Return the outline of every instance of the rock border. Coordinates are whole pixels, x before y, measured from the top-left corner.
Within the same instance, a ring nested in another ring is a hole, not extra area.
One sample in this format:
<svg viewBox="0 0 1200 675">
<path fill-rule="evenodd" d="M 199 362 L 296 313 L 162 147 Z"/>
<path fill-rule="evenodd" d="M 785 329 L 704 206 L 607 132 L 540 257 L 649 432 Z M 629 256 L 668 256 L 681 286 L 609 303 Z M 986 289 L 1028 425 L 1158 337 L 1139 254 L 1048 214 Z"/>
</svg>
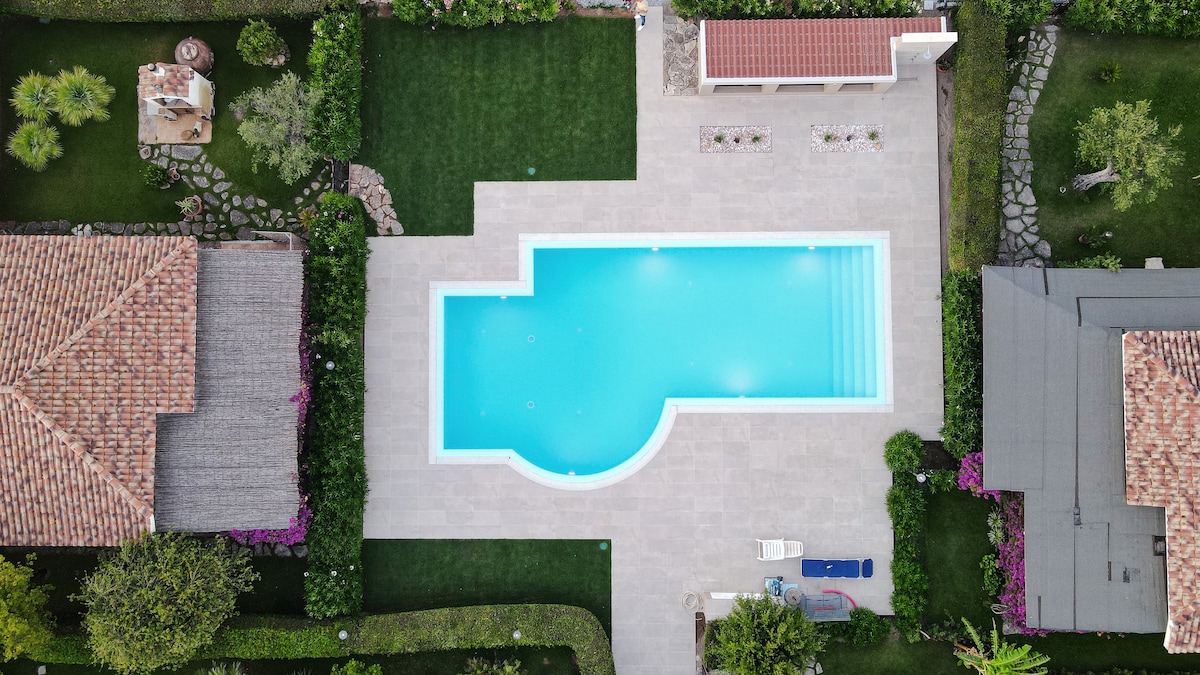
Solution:
<svg viewBox="0 0 1200 675">
<path fill-rule="evenodd" d="M 699 140 L 701 153 L 769 153 L 773 152 L 772 139 L 772 128 L 768 126 L 701 126 Z M 760 136 L 760 142 L 753 142 L 753 136 Z M 716 140 L 717 136 L 723 136 L 721 143 Z"/>
<path fill-rule="evenodd" d="M 856 125 L 811 125 L 810 151 L 816 153 L 845 152 L 884 152 L 884 129 L 882 124 L 860 124 Z M 877 138 L 873 140 L 868 137 L 871 132 L 877 133 Z M 834 136 L 830 141 L 824 140 L 827 134 Z"/>
<path fill-rule="evenodd" d="M 1002 140 L 1003 170 L 1001 189 L 1001 207 L 1004 223 L 997 260 L 999 264 L 1009 266 L 1042 267 L 1052 265 L 1052 253 L 1050 243 L 1040 237 L 1036 214 L 1038 209 L 1031 185 L 1033 166 L 1029 152 L 1028 125 L 1049 73 L 1056 50 L 1056 25 L 1033 29 L 1022 39 L 1028 43 L 1017 84 L 1012 87 L 1009 97 Z"/>
<path fill-rule="evenodd" d="M 381 174 L 368 166 L 350 163 L 347 193 L 351 196 L 360 199 L 363 203 L 368 215 L 376 222 L 376 231 L 379 236 L 403 234 L 403 229 L 394 210 L 390 193 L 384 185 L 384 179 Z"/>
</svg>

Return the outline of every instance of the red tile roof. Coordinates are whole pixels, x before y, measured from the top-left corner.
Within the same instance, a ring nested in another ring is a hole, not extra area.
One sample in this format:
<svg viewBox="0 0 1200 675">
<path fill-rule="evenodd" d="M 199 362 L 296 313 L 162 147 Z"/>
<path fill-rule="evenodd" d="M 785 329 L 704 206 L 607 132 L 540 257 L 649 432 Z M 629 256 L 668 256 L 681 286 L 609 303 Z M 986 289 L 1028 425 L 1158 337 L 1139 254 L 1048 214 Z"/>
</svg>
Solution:
<svg viewBox="0 0 1200 675">
<path fill-rule="evenodd" d="M 139 67 L 137 92 L 140 99 L 163 97 L 174 98 L 186 98 L 189 94 L 191 81 L 195 76 L 194 70 L 188 66 L 175 64 L 157 63 L 158 72 L 150 72 L 145 64 Z"/>
<path fill-rule="evenodd" d="M 910 17 L 906 18 L 714 20 L 704 21 L 706 74 L 708 78 L 756 79 L 889 76 L 893 74 L 890 38 L 906 33 L 939 33 L 943 31 L 941 19 L 937 17 Z"/>
<path fill-rule="evenodd" d="M 1130 331 L 1123 338 L 1126 496 L 1128 503 L 1166 508 L 1168 626 L 1164 645 L 1170 653 L 1200 652 L 1200 470 L 1200 371 L 1200 333 L 1193 331 Z"/>
<path fill-rule="evenodd" d="M 0 236 L 0 546 L 112 546 L 151 530 L 154 499 L 155 415 L 161 412 L 190 412 L 193 408 L 195 364 L 196 240 L 182 237 L 90 237 Z"/>
</svg>

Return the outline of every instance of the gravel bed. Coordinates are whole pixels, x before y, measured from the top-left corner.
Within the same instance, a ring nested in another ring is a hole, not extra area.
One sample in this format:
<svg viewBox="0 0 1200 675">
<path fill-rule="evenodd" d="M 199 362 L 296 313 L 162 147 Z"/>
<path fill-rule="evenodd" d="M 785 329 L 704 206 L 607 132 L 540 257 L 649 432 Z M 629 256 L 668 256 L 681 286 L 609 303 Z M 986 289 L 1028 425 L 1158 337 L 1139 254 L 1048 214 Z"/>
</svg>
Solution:
<svg viewBox="0 0 1200 675">
<path fill-rule="evenodd" d="M 772 141 L 771 126 L 701 126 L 700 131 L 700 152 L 705 153 L 772 153 Z M 722 138 L 721 142 L 717 142 L 718 135 Z M 755 137 L 759 138 L 759 142 L 753 142 Z"/>
<path fill-rule="evenodd" d="M 883 125 L 811 125 L 811 151 L 815 153 L 842 152 L 882 152 L 884 146 Z M 869 135 L 874 131 L 877 137 L 872 140 Z M 827 135 L 831 138 L 827 141 Z"/>
</svg>

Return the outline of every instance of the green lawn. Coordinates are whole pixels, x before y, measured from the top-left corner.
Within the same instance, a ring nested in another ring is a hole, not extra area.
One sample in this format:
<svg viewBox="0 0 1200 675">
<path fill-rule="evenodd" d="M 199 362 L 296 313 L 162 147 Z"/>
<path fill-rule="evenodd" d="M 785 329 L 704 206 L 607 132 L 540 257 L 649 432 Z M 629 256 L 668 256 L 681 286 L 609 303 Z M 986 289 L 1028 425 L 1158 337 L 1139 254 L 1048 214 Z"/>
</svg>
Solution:
<svg viewBox="0 0 1200 675">
<path fill-rule="evenodd" d="M 214 141 L 204 147 L 210 161 L 223 169 L 239 194 L 252 193 L 287 211 L 304 184 L 285 185 L 266 167 L 252 173 L 249 152 L 227 107 L 238 94 L 254 86 L 265 86 L 277 79 L 283 71 L 246 65 L 234 49 L 242 23 L 104 24 L 58 21 L 42 24 L 32 20 L 0 20 L 0 82 L 5 103 L 16 80 L 33 69 L 49 75 L 77 64 L 105 77 L 117 92 L 109 108 L 111 119 L 72 128 L 58 123 L 64 154 L 40 174 L 24 168 L 6 154 L 0 154 L 0 219 L 17 221 L 63 219 L 78 222 L 112 221 L 123 222 L 179 220 L 179 210 L 173 203 L 188 193 L 181 183 L 166 191 L 144 187 L 139 174 L 143 163 L 136 148 L 136 87 L 138 65 L 155 60 L 172 62 L 175 43 L 190 35 L 204 39 L 213 47 L 216 59 L 211 79 L 217 85 L 217 115 L 214 120 Z M 310 39 L 308 22 L 277 23 L 293 54 L 288 67 L 306 75 L 305 60 Z M 0 115 L 0 130 L 5 140 L 17 124 L 12 108 L 6 102 Z"/>
<path fill-rule="evenodd" d="M 393 612 L 483 604 L 550 603 L 578 606 L 591 611 L 611 635 L 611 549 L 607 541 L 585 540 L 375 540 L 364 540 L 363 561 L 365 573 L 364 609 L 371 612 Z"/>
<path fill-rule="evenodd" d="M 538 25 L 504 25 L 467 30 L 444 27 L 431 30 L 388 19 L 372 19 L 365 24 L 364 141 L 359 160 L 381 172 L 392 194 L 395 209 L 406 233 L 420 235 L 469 235 L 473 229 L 473 183 L 477 181 L 634 179 L 636 172 L 634 34 L 624 20 L 575 17 Z"/>
<path fill-rule="evenodd" d="M 989 609 L 991 601 L 983 589 L 983 575 L 978 563 L 984 555 L 995 550 L 988 540 L 986 520 L 995 502 L 974 497 L 968 492 L 956 491 L 934 495 L 929 499 L 926 522 L 925 563 L 930 576 L 929 602 L 926 614 L 927 621 L 938 624 L 950 617 L 956 619 L 967 618 L 977 625 L 990 623 L 992 615 Z"/>
<path fill-rule="evenodd" d="M 1081 232 L 1094 225 L 1114 233 L 1110 248 L 1127 266 L 1141 267 L 1145 257 L 1161 256 L 1167 266 L 1200 266 L 1200 233 L 1195 214 L 1200 198 L 1200 182 L 1191 178 L 1200 173 L 1200 120 L 1195 113 L 1200 107 L 1200 40 L 1094 34 L 1074 31 L 1060 31 L 1055 62 L 1030 124 L 1030 148 L 1035 167 L 1033 177 L 1041 233 L 1050 240 L 1056 261 L 1068 261 L 1094 254 L 1076 241 Z M 1180 144 L 1186 155 L 1184 164 L 1173 173 L 1173 187 L 1160 193 L 1158 200 L 1150 205 L 1136 205 L 1124 213 L 1115 212 L 1108 195 L 1096 188 L 1082 195 L 1069 188 L 1069 180 L 1076 173 L 1103 168 L 1077 166 L 1075 154 L 1077 145 L 1076 124 L 1087 117 L 1093 107 L 1108 107 L 1119 101 L 1132 102 L 1141 99 L 1151 100 L 1151 110 L 1162 128 L 1183 123 Z M 1098 79 L 1101 67 L 1112 60 L 1120 63 L 1121 75 L 1117 82 L 1107 85 Z M 1059 194 L 1060 186 L 1067 186 L 1067 194 Z"/>
</svg>

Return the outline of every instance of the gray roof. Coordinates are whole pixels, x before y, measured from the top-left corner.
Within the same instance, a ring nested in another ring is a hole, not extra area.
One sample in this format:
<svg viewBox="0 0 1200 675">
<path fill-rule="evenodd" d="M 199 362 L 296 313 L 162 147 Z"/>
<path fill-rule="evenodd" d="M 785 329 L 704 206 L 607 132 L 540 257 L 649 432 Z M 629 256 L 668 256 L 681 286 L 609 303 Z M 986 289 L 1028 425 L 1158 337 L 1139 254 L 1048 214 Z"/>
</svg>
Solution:
<svg viewBox="0 0 1200 675">
<path fill-rule="evenodd" d="M 1124 330 L 1200 328 L 1200 269 L 1106 271 L 989 267 L 983 268 L 984 411 L 985 488 L 1025 492 L 1026 576 L 1027 624 L 1034 629 L 1164 632 L 1167 619 L 1165 557 L 1153 555 L 1153 537 L 1166 535 L 1163 508 L 1130 506 L 1125 499 L 1121 339 Z"/>
<path fill-rule="evenodd" d="M 212 532 L 233 529 L 285 529 L 297 512 L 297 404 L 289 400 L 300 388 L 298 344 L 301 326 L 302 258 L 299 252 L 223 250 L 200 250 L 197 292 L 195 413 L 158 415 L 155 478 L 155 529 Z"/>
</svg>

